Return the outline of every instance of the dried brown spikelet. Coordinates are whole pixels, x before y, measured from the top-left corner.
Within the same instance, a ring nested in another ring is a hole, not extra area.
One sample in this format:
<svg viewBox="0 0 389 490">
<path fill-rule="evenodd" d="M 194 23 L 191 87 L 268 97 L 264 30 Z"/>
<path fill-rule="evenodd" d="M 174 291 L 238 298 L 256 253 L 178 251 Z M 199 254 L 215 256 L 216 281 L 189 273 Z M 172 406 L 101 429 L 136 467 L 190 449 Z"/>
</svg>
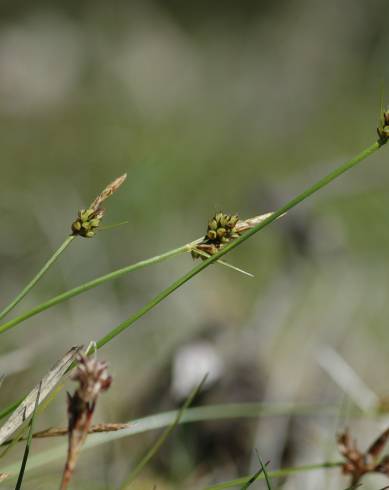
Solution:
<svg viewBox="0 0 389 490">
<path fill-rule="evenodd" d="M 338 435 L 337 439 L 339 451 L 345 459 L 342 469 L 343 473 L 350 476 L 351 480 L 351 486 L 356 486 L 364 475 L 370 473 L 380 473 L 389 477 L 389 455 L 384 456 L 383 458 L 379 459 L 382 452 L 389 437 L 389 429 L 387 429 L 373 442 L 365 453 L 359 450 L 354 439 L 350 435 L 348 430 Z"/>
</svg>

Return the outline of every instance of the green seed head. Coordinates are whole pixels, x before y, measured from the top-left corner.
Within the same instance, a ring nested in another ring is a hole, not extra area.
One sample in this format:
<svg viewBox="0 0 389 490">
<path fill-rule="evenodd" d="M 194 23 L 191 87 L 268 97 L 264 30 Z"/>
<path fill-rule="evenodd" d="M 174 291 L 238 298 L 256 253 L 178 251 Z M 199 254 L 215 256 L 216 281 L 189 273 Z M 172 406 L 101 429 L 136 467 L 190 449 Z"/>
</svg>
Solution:
<svg viewBox="0 0 389 490">
<path fill-rule="evenodd" d="M 213 255 L 217 253 L 218 250 L 231 241 L 239 237 L 239 234 L 236 228 L 239 218 L 237 215 L 228 215 L 218 211 L 213 218 L 209 220 L 206 234 L 202 242 L 198 246 L 199 251 L 205 252 L 209 255 Z M 192 255 L 194 258 L 205 257 L 193 250 Z"/>
</svg>

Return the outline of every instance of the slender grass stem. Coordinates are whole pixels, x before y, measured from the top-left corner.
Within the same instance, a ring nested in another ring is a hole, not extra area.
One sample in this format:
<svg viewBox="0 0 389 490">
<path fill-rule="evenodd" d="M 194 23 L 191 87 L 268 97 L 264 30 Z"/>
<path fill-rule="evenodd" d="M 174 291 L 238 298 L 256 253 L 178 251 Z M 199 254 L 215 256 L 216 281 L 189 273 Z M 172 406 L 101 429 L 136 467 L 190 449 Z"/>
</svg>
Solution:
<svg viewBox="0 0 389 490">
<path fill-rule="evenodd" d="M 184 276 L 162 292 L 136 314 L 114 330 L 119 333 L 124 329 L 128 327 L 178 288 L 212 263 L 218 261 L 221 257 L 259 231 L 280 217 L 288 211 L 353 167 L 376 151 L 382 146 L 379 142 L 375 142 L 355 157 L 342 165 L 290 201 L 285 205 L 252 228 L 245 232 L 240 237 L 223 248 L 216 254 L 203 261 Z M 70 290 L 58 295 L 5 323 L 0 326 L 0 334 L 23 322 L 27 319 L 40 313 L 47 309 L 111 280 L 144 267 L 157 263 L 182 253 L 189 252 L 192 246 L 198 242 L 197 240 L 189 244 L 187 244 L 167 252 L 117 270 L 80 285 Z M 98 342 L 98 348 L 110 340 L 112 332 Z M 0 319 L 17 304 L 23 296 L 19 300 L 17 297 L 4 314 L 0 314 Z M 33 286 L 48 267 L 43 272 L 34 283 L 29 283 Z"/>
<path fill-rule="evenodd" d="M 326 176 L 298 195 L 270 215 L 265 219 L 233 241 L 228 244 L 216 253 L 197 265 L 161 292 L 132 316 L 110 331 L 97 342 L 97 348 L 101 348 L 122 332 L 134 324 L 139 319 L 156 306 L 172 293 L 206 268 L 217 261 L 223 256 L 240 245 L 245 241 L 315 193 L 327 185 L 376 151 L 382 146 L 379 142 L 375 142 L 356 156 L 340 166 Z"/>
<path fill-rule="evenodd" d="M 184 413 L 192 403 L 194 399 L 201 390 L 205 382 L 208 375 L 206 374 L 203 378 L 200 383 L 190 394 L 184 404 L 178 412 L 172 424 L 165 429 L 165 430 L 139 462 L 133 469 L 130 474 L 120 487 L 121 490 L 126 490 L 137 477 L 149 462 L 156 454 L 167 439 L 177 427 Z"/>
<path fill-rule="evenodd" d="M 34 277 L 16 297 L 13 301 L 0 312 L 0 320 L 4 318 L 34 287 L 53 264 L 70 244 L 76 236 L 70 235 L 66 239 L 62 244 L 54 253 L 51 257 L 44 265 L 41 269 Z"/>
<path fill-rule="evenodd" d="M 378 150 L 383 146 L 383 143 L 376 141 L 353 158 L 344 163 L 315 183 L 310 187 L 292 199 L 273 213 L 220 250 L 216 254 L 211 256 L 197 265 L 157 295 L 137 312 L 132 316 L 114 328 L 104 336 L 96 343 L 96 347 L 100 348 L 112 340 L 122 332 L 131 326 L 139 319 L 156 306 L 176 290 L 213 263 L 217 262 L 220 258 L 241 244 L 255 234 L 270 224 L 315 193 L 326 186 Z M 17 402 L 0 412 L 0 419 L 11 412 L 21 402 Z M 4 325 L 0 328 L 0 332 L 4 330 Z"/>
<path fill-rule="evenodd" d="M 185 252 L 189 252 L 191 244 L 185 245 L 148 259 L 143 260 L 112 272 L 82 284 L 72 289 L 58 295 L 24 313 L 1 325 L 0 326 L 0 335 L 31 317 L 36 315 L 58 304 L 83 293 L 108 281 L 116 279 L 126 274 L 153 264 L 155 264 Z"/>
<path fill-rule="evenodd" d="M 302 406 L 289 404 L 273 405 L 274 404 L 250 403 L 214 405 L 187 408 L 179 419 L 178 424 L 189 424 L 209 420 L 219 421 L 246 418 L 283 416 L 296 415 L 300 416 L 324 414 L 336 417 L 340 408 L 336 406 L 320 407 L 316 404 Z M 108 443 L 152 431 L 171 427 L 180 414 L 180 410 L 173 410 L 128 421 L 128 427 L 112 432 L 90 434 L 84 446 L 83 451 L 95 448 Z M 67 443 L 62 443 L 57 446 L 30 456 L 27 471 L 33 470 L 61 459 L 66 455 Z M 20 467 L 18 462 L 3 467 L 2 471 L 12 474 Z M 10 445 L 20 441 L 9 441 Z"/>
<path fill-rule="evenodd" d="M 273 471 L 268 471 L 266 476 L 273 478 L 289 476 L 295 474 L 323 469 L 336 468 L 342 465 L 344 463 L 340 462 L 329 462 L 318 464 L 304 465 L 302 466 L 286 468 Z M 244 477 L 211 486 L 206 488 L 206 490 L 223 490 L 229 488 L 237 487 L 242 485 L 248 482 L 252 476 Z M 262 480 L 266 479 L 265 474 L 259 474 L 257 480 Z"/>
</svg>

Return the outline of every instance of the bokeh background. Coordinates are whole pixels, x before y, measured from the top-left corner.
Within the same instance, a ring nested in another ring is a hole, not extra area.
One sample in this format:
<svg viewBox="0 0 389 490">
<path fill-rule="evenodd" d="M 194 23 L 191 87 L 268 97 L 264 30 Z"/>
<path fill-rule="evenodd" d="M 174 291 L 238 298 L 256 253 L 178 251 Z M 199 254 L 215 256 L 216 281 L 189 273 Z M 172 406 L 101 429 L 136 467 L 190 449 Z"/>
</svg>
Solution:
<svg viewBox="0 0 389 490">
<path fill-rule="evenodd" d="M 128 181 L 108 203 L 105 224 L 128 220 L 128 225 L 100 233 L 92 240 L 78 239 L 16 311 L 20 312 L 90 278 L 189 242 L 203 234 L 209 217 L 219 210 L 249 217 L 274 209 L 345 159 L 374 142 L 382 83 L 389 78 L 387 0 L 301 0 L 221 2 L 137 1 L 17 1 L 0 4 L 0 117 L 1 179 L 0 302 L 7 304 L 63 240 L 78 209 L 88 204 L 109 181 L 127 171 Z M 272 468 L 338 459 L 334 433 L 347 423 L 365 448 L 389 420 L 344 417 L 346 411 L 371 410 L 388 395 L 389 195 L 389 157 L 385 149 L 234 251 L 227 260 L 255 275 L 253 280 L 221 266 L 211 266 L 102 350 L 99 356 L 109 362 L 114 378 L 112 389 L 100 399 L 96 422 L 121 422 L 178 407 L 206 369 L 211 379 L 196 404 L 218 404 L 257 401 L 280 407 L 313 403 L 336 408 L 330 414 L 319 407 L 307 414 L 260 417 L 189 425 L 177 430 L 132 488 L 194 489 L 256 471 L 255 447 Z M 192 257 L 184 255 L 108 283 L 31 319 L 0 338 L 0 371 L 7 375 L 0 392 L 2 407 L 24 395 L 70 346 L 100 338 L 192 266 Z M 114 489 L 158 436 L 151 431 L 83 452 L 73 484 L 74 489 Z M 337 470 L 293 476 L 274 483 L 286 490 L 341 488 L 348 486 Z M 26 474 L 25 489 L 57 488 L 63 464 L 62 459 Z M 37 421 L 37 428 L 67 424 L 64 392 Z M 35 441 L 32 454 L 58 446 L 62 441 Z M 366 479 L 365 488 L 382 488 L 385 478 Z M 6 456 L 4 464 L 20 460 L 21 448 Z M 252 488 L 266 488 L 259 481 Z"/>
</svg>

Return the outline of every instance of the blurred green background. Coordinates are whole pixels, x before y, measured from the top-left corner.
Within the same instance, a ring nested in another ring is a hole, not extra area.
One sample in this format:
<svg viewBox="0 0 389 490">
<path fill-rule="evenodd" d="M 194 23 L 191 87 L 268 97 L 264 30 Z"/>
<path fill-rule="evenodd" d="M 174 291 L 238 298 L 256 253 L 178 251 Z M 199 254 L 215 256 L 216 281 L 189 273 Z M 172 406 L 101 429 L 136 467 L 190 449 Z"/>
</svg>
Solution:
<svg viewBox="0 0 389 490">
<path fill-rule="evenodd" d="M 55 294 L 107 272 L 189 242 L 203 234 L 209 217 L 220 210 L 248 217 L 275 209 L 315 180 L 374 141 L 382 82 L 388 79 L 388 2 L 384 0 L 314 0 L 217 2 L 141 1 L 19 1 L 0 4 L 0 116 L 1 184 L 0 305 L 7 304 L 65 238 L 78 209 L 85 206 L 115 177 L 127 171 L 128 181 L 106 205 L 105 225 L 128 219 L 129 225 L 101 233 L 93 240 L 78 239 L 16 311 L 22 312 Z M 310 402 L 371 408 L 388 394 L 389 242 L 388 211 L 389 156 L 386 148 L 229 255 L 228 261 L 256 275 L 254 280 L 217 265 L 210 267 L 102 350 L 99 356 L 109 362 L 115 380 L 110 391 L 100 399 L 96 422 L 121 422 L 179 406 L 201 370 L 211 370 L 211 381 L 198 403 L 260 402 L 297 404 Z M 337 458 L 334 436 L 343 421 L 317 413 L 309 417 L 271 417 L 188 426 L 177 431 L 133 488 L 198 488 L 256 470 L 255 447 L 272 468 Z M 192 266 L 191 256 L 181 256 L 107 284 L 33 318 L 0 337 L 0 371 L 8 375 L 0 391 L 2 407 L 24 395 L 70 346 L 100 338 Z M 72 488 L 115 489 L 157 435 L 151 432 L 83 453 Z M 286 489 L 346 488 L 337 471 L 288 478 L 279 485 Z M 24 489 L 57 488 L 63 460 L 28 474 Z M 67 424 L 64 392 L 37 422 L 38 428 Z M 350 426 L 366 446 L 386 421 L 350 421 Z M 55 446 L 60 441 L 34 442 L 33 453 Z M 18 451 L 11 453 L 5 461 L 18 461 Z M 373 489 L 386 480 L 370 481 Z"/>
</svg>

